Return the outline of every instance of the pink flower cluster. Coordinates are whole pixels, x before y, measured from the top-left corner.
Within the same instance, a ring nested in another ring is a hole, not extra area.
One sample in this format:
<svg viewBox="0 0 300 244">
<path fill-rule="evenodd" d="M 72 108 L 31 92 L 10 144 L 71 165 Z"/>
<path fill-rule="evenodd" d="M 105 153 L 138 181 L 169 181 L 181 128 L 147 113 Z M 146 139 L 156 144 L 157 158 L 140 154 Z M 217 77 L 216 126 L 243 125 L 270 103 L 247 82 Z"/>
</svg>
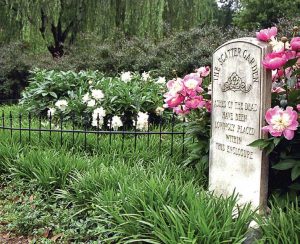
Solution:
<svg viewBox="0 0 300 244">
<path fill-rule="evenodd" d="M 164 107 L 173 109 L 174 112 L 179 115 L 184 115 L 189 114 L 191 110 L 201 108 L 206 108 L 206 110 L 210 112 L 211 108 L 211 102 L 203 98 L 202 94 L 204 90 L 202 87 L 203 78 L 208 76 L 210 73 L 210 67 L 202 67 L 195 70 L 195 73 L 187 74 L 183 79 L 179 78 L 173 79 L 167 82 L 168 93 L 164 94 L 165 99 L 164 100 L 165 102 Z"/>
<path fill-rule="evenodd" d="M 298 120 L 298 115 L 296 111 L 294 111 L 292 107 L 288 107 L 284 110 L 278 106 L 274 107 L 267 110 L 265 117 L 266 120 L 269 125 L 262 127 L 263 131 L 269 132 L 272 136 L 276 137 L 280 137 L 283 134 L 286 139 L 291 140 L 293 139 L 295 131 L 296 131 L 299 124 L 297 120 Z"/>
<path fill-rule="evenodd" d="M 256 35 L 257 39 L 261 40 L 262 41 L 266 42 L 270 40 L 271 40 L 271 38 L 276 36 L 277 34 L 277 28 L 275 27 L 270 28 L 261 30 L 258 32 L 256 32 Z"/>
<path fill-rule="evenodd" d="M 300 89 L 300 77 L 295 75 L 294 71 L 300 69 L 300 37 L 293 37 L 289 43 L 287 38 L 283 38 L 278 42 L 276 38 L 277 34 L 277 27 L 267 28 L 256 33 L 257 40 L 258 39 L 265 42 L 269 42 L 273 48 L 273 52 L 266 55 L 263 64 L 265 68 L 272 70 L 272 77 L 273 85 L 272 92 L 280 94 L 278 98 L 289 102 L 288 98 L 289 92 L 293 89 Z M 299 125 L 298 118 L 300 118 L 297 111 L 300 112 L 300 104 L 298 104 L 295 111 L 292 106 L 287 106 L 285 110 L 278 106 L 269 109 L 266 113 L 265 118 L 268 124 L 267 126 L 263 127 L 263 131 L 269 132 L 273 137 L 279 137 L 283 135 L 286 139 L 291 140 L 294 138 L 295 131 L 297 130 Z M 294 60 L 294 65 L 289 65 L 289 67 L 284 68 L 285 64 L 290 60 Z M 286 81 L 296 78 L 295 86 L 292 82 L 292 88 Z"/>
<path fill-rule="evenodd" d="M 270 42 L 273 47 L 274 50 L 274 46 L 276 50 L 271 53 L 267 54 L 263 62 L 264 67 L 268 69 L 274 70 L 282 68 L 290 59 L 300 58 L 300 37 L 295 37 L 291 39 L 290 45 L 288 42 L 282 43 L 284 42 L 278 42 L 275 38 L 277 34 L 277 30 L 276 26 L 271 28 L 261 30 L 258 32 L 256 32 L 256 35 L 257 39 L 266 42 Z"/>
</svg>

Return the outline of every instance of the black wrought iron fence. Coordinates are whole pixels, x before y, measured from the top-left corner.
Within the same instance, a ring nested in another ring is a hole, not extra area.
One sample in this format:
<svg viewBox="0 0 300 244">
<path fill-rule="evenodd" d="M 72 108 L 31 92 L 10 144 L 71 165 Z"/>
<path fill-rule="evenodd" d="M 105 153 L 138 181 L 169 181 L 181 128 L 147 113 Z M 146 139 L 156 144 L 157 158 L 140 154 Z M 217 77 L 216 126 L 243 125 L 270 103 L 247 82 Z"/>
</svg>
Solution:
<svg viewBox="0 0 300 244">
<path fill-rule="evenodd" d="M 138 150 L 142 147 L 147 149 L 151 154 L 151 150 L 168 151 L 171 156 L 175 154 L 185 156 L 185 147 L 184 143 L 185 137 L 185 130 L 183 125 L 184 121 L 179 121 L 176 115 L 172 115 L 167 119 L 162 116 L 157 116 L 155 121 L 148 119 L 145 124 L 142 130 L 138 129 L 138 119 L 137 115 L 131 125 L 126 124 L 126 117 L 121 120 L 123 125 L 118 128 L 113 128 L 112 117 L 108 119 L 106 125 L 101 127 L 99 115 L 97 117 L 97 125 L 91 126 L 92 116 L 82 116 L 78 118 L 73 114 L 65 116 L 61 114 L 54 119 L 51 114 L 47 116 L 40 114 L 15 112 L 11 111 L 2 111 L 1 120 L 0 133 L 5 137 L 20 143 L 33 144 L 37 145 L 43 143 L 60 145 L 61 147 L 65 145 L 71 148 L 79 147 L 85 150 L 90 150 L 95 151 L 108 146 L 113 149 L 130 150 Z"/>
</svg>

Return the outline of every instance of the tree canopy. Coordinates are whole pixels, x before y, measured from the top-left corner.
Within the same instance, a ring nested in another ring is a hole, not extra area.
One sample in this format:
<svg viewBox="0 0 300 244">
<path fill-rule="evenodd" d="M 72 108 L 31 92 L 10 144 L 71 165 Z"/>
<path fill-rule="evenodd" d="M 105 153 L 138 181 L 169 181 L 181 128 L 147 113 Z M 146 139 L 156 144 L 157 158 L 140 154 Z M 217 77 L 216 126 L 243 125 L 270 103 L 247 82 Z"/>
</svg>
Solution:
<svg viewBox="0 0 300 244">
<path fill-rule="evenodd" d="M 163 38 L 166 34 L 188 29 L 195 26 L 212 23 L 216 17 L 218 9 L 216 2 L 209 0 L 103 0 L 54 0 L 50 1 L 46 0 L 0 0 L 0 7 L 1 20 L 0 24 L 1 32 L 0 40 L 20 39 L 40 48 L 45 44 L 53 56 L 62 56 L 64 52 L 64 45 L 73 43 L 76 39 L 77 34 L 80 32 L 86 33 L 91 32 L 100 36 L 104 39 L 114 36 L 116 32 L 120 32 L 127 36 L 136 36 L 148 38 L 159 39 Z"/>
<path fill-rule="evenodd" d="M 279 0 L 281 1 L 275 0 L 239 0 L 239 6 L 234 18 L 234 23 L 241 28 L 246 29 L 251 29 L 260 27 L 261 28 L 265 28 L 278 23 L 278 19 L 285 17 L 292 19 L 300 15 L 300 0 Z"/>
</svg>

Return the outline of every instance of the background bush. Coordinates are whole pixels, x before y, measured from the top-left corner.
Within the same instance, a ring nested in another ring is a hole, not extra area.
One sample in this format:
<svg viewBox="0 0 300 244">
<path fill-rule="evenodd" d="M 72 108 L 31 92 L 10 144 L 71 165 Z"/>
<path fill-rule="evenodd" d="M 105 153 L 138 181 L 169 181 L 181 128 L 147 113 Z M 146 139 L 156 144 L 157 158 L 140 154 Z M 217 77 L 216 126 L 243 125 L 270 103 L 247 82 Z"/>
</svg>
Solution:
<svg viewBox="0 0 300 244">
<path fill-rule="evenodd" d="M 227 40 L 243 36 L 248 36 L 251 34 L 233 28 L 225 30 L 219 27 L 213 26 L 205 26 L 182 32 L 179 32 L 157 43 L 155 41 L 136 37 L 128 38 L 119 33 L 115 38 L 104 41 L 95 35 L 91 34 L 82 34 L 77 43 L 66 51 L 65 55 L 59 59 L 53 59 L 51 55 L 47 52 L 41 53 L 32 53 L 29 46 L 18 42 L 1 46 L 0 63 L 0 79 L 1 83 L 0 90 L 3 99 L 20 97 L 20 91 L 28 84 L 27 82 L 29 71 L 37 67 L 49 70 L 77 71 L 84 70 L 98 70 L 108 75 L 114 76 L 122 71 L 135 71 L 142 72 L 151 70 L 154 77 L 163 76 L 170 78 L 174 77 L 174 69 L 178 76 L 191 72 L 197 67 L 211 64 L 211 55 L 216 48 Z"/>
</svg>

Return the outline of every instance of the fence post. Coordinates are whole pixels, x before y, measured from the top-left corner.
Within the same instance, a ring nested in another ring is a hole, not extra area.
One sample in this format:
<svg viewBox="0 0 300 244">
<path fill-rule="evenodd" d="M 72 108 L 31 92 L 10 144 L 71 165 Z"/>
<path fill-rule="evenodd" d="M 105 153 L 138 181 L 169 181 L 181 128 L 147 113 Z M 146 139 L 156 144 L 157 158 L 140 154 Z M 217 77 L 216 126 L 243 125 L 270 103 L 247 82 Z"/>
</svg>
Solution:
<svg viewBox="0 0 300 244">
<path fill-rule="evenodd" d="M 10 135 L 12 139 L 13 128 L 12 130 L 12 113 L 11 110 L 9 115 L 10 125 Z"/>
</svg>

